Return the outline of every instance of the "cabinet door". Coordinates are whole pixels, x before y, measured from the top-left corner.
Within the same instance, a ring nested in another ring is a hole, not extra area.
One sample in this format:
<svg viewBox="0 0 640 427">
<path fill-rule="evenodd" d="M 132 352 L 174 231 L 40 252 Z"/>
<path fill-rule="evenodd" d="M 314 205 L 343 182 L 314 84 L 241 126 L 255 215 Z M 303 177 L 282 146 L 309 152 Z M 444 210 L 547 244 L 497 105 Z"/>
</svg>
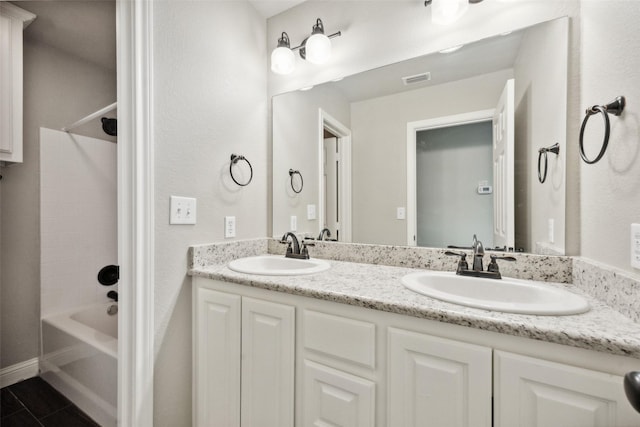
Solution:
<svg viewBox="0 0 640 427">
<path fill-rule="evenodd" d="M 370 427 L 375 425 L 375 384 L 371 381 L 304 359 L 304 385 L 303 396 L 304 426 L 333 427 Z"/>
<path fill-rule="evenodd" d="M 495 426 L 545 427 L 640 426 L 640 417 L 629 405 L 624 394 L 622 377 L 508 353 L 495 351 Z"/>
<path fill-rule="evenodd" d="M 294 418 L 294 366 L 295 312 L 294 307 L 255 299 L 242 297 L 242 400 L 241 418 L 243 427 L 292 427 Z"/>
<path fill-rule="evenodd" d="M 388 335 L 388 425 L 396 427 L 407 426 L 435 426 L 439 427 L 454 426 L 491 426 L 491 363 L 492 351 L 488 348 L 435 337 L 389 327 Z"/>
<path fill-rule="evenodd" d="M 241 297 L 198 287 L 195 290 L 194 337 L 194 414 L 193 425 L 201 427 L 240 427 L 240 401 Z"/>
</svg>

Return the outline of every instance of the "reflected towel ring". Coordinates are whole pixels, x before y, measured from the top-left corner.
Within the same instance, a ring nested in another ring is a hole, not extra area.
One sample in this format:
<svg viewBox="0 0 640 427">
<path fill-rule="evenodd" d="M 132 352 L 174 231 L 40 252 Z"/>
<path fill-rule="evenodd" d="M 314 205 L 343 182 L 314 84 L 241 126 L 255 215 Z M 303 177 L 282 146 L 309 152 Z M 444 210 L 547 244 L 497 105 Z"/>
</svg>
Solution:
<svg viewBox="0 0 640 427">
<path fill-rule="evenodd" d="M 580 154 L 583 161 L 589 164 L 593 164 L 599 161 L 603 156 L 606 151 L 608 145 L 610 133 L 610 123 L 608 115 L 613 114 L 617 116 L 620 116 L 624 109 L 626 102 L 624 96 L 619 96 L 613 101 L 606 105 L 596 105 L 586 110 L 586 114 L 581 127 L 579 141 Z M 584 134 L 588 120 L 593 115 L 597 114 L 600 113 L 603 117 L 605 125 L 605 132 L 602 146 L 596 158 L 592 160 L 588 159 L 584 151 Z"/>
<path fill-rule="evenodd" d="M 539 149 L 538 164 L 538 178 L 540 183 L 544 183 L 547 177 L 548 165 L 547 153 L 550 152 L 559 155 L 560 147 L 558 143 L 557 143 L 549 147 L 544 147 Z M 541 160 L 544 155 L 544 171 L 542 174 L 541 167 Z"/>
<path fill-rule="evenodd" d="M 297 170 L 290 169 L 289 171 L 290 179 L 290 184 L 292 189 L 295 193 L 299 193 L 302 191 L 304 183 L 303 182 L 303 178 L 300 172 Z M 298 175 L 300 178 L 300 185 L 298 190 L 296 190 L 294 183 L 294 175 Z"/>
<path fill-rule="evenodd" d="M 232 179 L 237 185 L 242 186 L 247 186 L 251 181 L 253 177 L 253 170 L 250 162 L 242 155 L 232 154 L 229 169 L 230 174 Z M 234 165 L 243 159 L 248 165 L 250 170 L 250 177 L 246 183 L 241 183 L 237 181 L 233 173 L 233 165 Z"/>
</svg>

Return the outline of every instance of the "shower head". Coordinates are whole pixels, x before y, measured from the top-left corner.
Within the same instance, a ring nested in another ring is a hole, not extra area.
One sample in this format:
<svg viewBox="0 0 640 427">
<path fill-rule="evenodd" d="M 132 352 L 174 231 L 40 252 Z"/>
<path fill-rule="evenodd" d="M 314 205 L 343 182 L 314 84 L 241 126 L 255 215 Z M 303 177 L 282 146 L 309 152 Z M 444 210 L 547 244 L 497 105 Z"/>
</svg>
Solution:
<svg viewBox="0 0 640 427">
<path fill-rule="evenodd" d="M 101 117 L 103 131 L 107 134 L 111 136 L 117 136 L 117 119 L 115 118 L 109 118 L 103 117 L 102 119 Z"/>
</svg>

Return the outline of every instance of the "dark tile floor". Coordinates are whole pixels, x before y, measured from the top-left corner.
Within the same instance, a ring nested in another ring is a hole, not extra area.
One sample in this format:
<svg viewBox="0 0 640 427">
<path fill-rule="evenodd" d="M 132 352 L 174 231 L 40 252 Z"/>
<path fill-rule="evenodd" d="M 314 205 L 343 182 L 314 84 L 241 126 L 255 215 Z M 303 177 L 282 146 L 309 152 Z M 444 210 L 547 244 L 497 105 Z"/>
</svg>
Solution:
<svg viewBox="0 0 640 427">
<path fill-rule="evenodd" d="M 39 377 L 34 377 L 1 389 L 0 426 L 5 427 L 94 427 L 99 426 L 65 397 Z"/>
</svg>

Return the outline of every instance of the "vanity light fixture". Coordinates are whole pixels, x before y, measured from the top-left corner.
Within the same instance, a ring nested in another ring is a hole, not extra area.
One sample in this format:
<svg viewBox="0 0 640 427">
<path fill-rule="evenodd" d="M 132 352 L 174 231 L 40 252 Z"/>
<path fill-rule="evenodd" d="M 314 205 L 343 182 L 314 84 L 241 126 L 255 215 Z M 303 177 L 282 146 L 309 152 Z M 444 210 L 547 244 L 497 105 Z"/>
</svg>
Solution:
<svg viewBox="0 0 640 427">
<path fill-rule="evenodd" d="M 448 25 L 458 20 L 467 11 L 469 4 L 479 3 L 484 0 L 425 0 L 424 5 L 427 6 L 432 5 L 432 23 L 440 25 Z"/>
<path fill-rule="evenodd" d="M 289 74 L 295 69 L 295 58 L 293 51 L 298 50 L 301 57 L 311 63 L 316 64 L 323 64 L 330 58 L 332 48 L 330 39 L 341 35 L 340 31 L 329 35 L 325 35 L 322 19 L 318 18 L 313 26 L 311 35 L 303 40 L 299 46 L 292 48 L 290 46 L 290 41 L 287 33 L 283 31 L 278 41 L 277 47 L 273 50 L 271 57 L 271 68 L 274 73 L 284 75 Z"/>
</svg>

